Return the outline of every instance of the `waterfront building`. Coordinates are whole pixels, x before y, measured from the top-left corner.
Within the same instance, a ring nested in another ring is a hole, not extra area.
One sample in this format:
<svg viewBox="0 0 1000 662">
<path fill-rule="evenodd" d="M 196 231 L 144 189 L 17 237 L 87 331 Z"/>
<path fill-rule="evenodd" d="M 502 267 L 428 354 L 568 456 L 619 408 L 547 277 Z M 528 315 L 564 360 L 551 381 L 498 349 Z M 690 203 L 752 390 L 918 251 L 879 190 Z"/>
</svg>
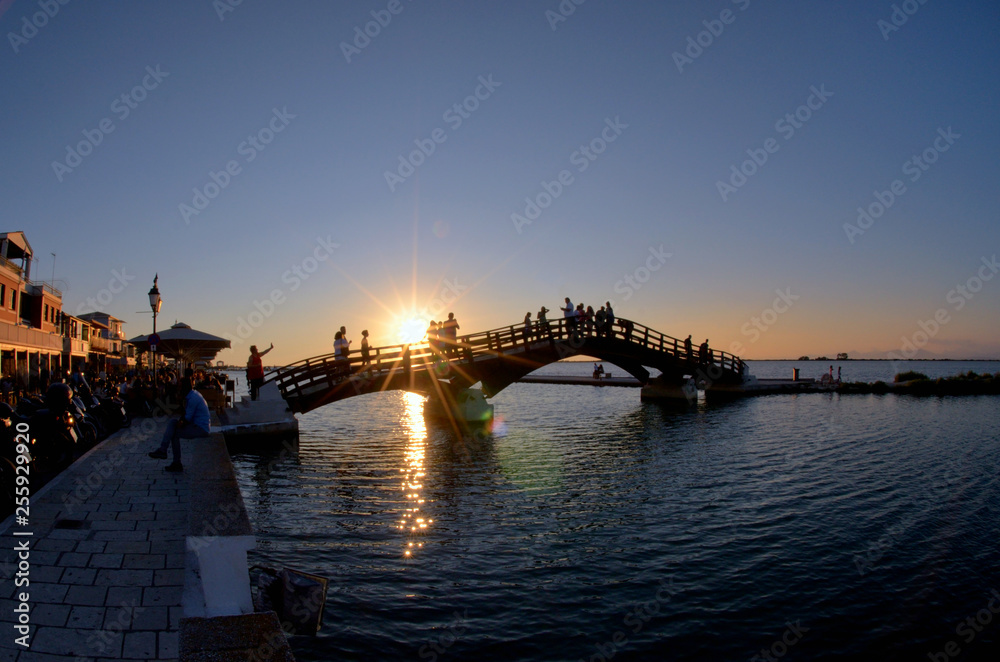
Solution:
<svg viewBox="0 0 1000 662">
<path fill-rule="evenodd" d="M 63 342 L 61 333 L 62 293 L 50 283 L 31 281 L 30 274 L 33 251 L 22 231 L 0 233 L 0 377 L 15 377 L 28 387 L 32 378 L 37 379 L 43 369 L 51 372 L 62 368 Z"/>
<path fill-rule="evenodd" d="M 127 368 L 136 366 L 136 357 L 135 348 L 127 342 L 123 329 L 124 321 L 105 312 L 91 312 L 79 316 L 80 319 L 90 323 L 92 327 L 90 343 L 91 354 L 88 361 L 93 368 L 101 372 L 112 366 Z"/>
<path fill-rule="evenodd" d="M 102 311 L 76 316 L 64 312 L 62 294 L 51 282 L 33 281 L 31 277 L 33 251 L 24 231 L 0 233 L 0 379 L 8 379 L 22 388 L 32 389 L 46 372 L 50 375 L 63 374 L 76 368 L 101 372 L 112 366 L 130 367 L 135 365 L 135 348 L 126 342 L 122 320 Z"/>
</svg>

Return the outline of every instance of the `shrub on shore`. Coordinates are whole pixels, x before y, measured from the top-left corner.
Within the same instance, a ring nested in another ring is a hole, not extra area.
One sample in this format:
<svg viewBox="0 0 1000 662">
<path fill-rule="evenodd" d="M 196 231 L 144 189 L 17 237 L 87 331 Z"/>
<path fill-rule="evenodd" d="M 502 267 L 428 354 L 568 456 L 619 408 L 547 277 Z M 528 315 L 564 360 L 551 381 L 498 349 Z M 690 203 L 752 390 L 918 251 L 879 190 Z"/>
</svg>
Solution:
<svg viewBox="0 0 1000 662">
<path fill-rule="evenodd" d="M 928 376 L 922 373 L 911 370 L 896 374 L 894 378 L 894 382 L 897 383 L 919 380 L 929 380 Z"/>
</svg>

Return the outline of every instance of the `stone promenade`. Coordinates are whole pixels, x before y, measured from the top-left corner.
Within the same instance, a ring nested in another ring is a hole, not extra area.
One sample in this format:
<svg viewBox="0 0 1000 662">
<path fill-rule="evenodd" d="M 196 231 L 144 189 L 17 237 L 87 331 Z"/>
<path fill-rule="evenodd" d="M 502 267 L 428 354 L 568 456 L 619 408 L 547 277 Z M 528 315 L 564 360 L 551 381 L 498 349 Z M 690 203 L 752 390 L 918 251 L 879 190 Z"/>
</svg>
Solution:
<svg viewBox="0 0 1000 662">
<path fill-rule="evenodd" d="M 27 526 L 14 522 L 0 536 L 0 661 L 39 662 L 54 660 L 173 660 L 179 658 L 179 637 L 185 569 L 185 540 L 190 494 L 188 473 L 174 474 L 163 471 L 167 462 L 146 457 L 162 434 L 165 420 L 135 419 L 131 428 L 115 433 L 32 498 Z M 21 593 L 27 593 L 30 621 L 26 640 L 16 627 L 23 616 Z M 28 552 L 18 552 L 27 542 Z"/>
</svg>

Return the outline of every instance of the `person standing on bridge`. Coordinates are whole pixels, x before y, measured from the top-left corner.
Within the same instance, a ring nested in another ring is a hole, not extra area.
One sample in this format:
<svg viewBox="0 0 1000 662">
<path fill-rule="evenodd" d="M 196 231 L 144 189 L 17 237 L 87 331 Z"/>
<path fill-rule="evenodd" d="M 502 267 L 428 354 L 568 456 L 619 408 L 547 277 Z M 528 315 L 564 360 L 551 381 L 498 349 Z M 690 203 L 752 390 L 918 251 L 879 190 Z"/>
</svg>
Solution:
<svg viewBox="0 0 1000 662">
<path fill-rule="evenodd" d="M 251 355 L 248 359 L 247 368 L 247 376 L 251 400 L 256 401 L 259 396 L 259 390 L 264 381 L 264 372 L 262 362 L 262 356 L 265 355 L 273 349 L 273 342 L 268 349 L 263 352 L 258 352 L 257 345 L 252 345 L 250 348 Z"/>
<path fill-rule="evenodd" d="M 443 329 L 444 341 L 448 345 L 445 350 L 449 356 L 453 356 L 458 353 L 458 329 L 459 331 L 458 321 L 455 317 L 455 313 L 448 313 L 448 317 L 442 325 Z"/>
<path fill-rule="evenodd" d="M 692 336 L 690 334 L 684 341 L 684 346 L 685 356 L 686 360 L 691 361 L 693 360 L 693 356 L 692 339 L 691 341 Z"/>
<path fill-rule="evenodd" d="M 369 340 L 368 338 L 369 334 L 368 330 L 362 330 L 361 352 L 362 368 L 370 368 L 370 355 Z"/>
<path fill-rule="evenodd" d="M 567 334 L 572 334 L 576 329 L 576 309 L 569 297 L 565 297 L 565 307 L 561 307 L 562 312 L 563 311 Z"/>
<path fill-rule="evenodd" d="M 457 354 L 457 332 L 460 327 L 453 313 L 449 311 L 448 318 L 443 324 L 443 333 L 444 339 L 447 344 L 446 352 L 450 356 Z"/>
<path fill-rule="evenodd" d="M 349 353 L 349 343 L 342 332 L 338 331 L 335 335 L 334 346 L 334 351 L 335 365 L 339 373 L 347 373 L 349 370 L 348 351 Z"/>
<path fill-rule="evenodd" d="M 709 347 L 709 342 L 707 338 L 699 347 L 699 363 L 703 365 L 710 364 L 712 361 L 711 351 Z"/>
<path fill-rule="evenodd" d="M 607 335 L 606 318 L 606 311 L 604 305 L 595 313 L 596 336 L 601 337 Z"/>
<path fill-rule="evenodd" d="M 541 340 L 543 336 L 551 339 L 551 330 L 546 315 L 549 311 L 546 307 L 542 306 L 537 314 L 536 330 L 537 338 Z"/>
<path fill-rule="evenodd" d="M 532 324 L 530 311 L 525 314 L 523 324 L 522 335 L 522 339 L 525 346 L 529 344 L 531 337 Z"/>
<path fill-rule="evenodd" d="M 606 335 L 609 337 L 613 337 L 614 333 L 615 315 L 609 300 L 605 303 L 606 317 Z"/>
</svg>

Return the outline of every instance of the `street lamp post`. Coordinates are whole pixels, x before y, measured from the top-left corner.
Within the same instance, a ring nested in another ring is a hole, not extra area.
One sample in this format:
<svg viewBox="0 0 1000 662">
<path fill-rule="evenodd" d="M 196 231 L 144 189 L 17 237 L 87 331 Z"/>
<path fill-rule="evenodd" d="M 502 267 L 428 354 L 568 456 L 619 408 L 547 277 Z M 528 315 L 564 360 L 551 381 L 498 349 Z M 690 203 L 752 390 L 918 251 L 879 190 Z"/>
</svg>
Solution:
<svg viewBox="0 0 1000 662">
<path fill-rule="evenodd" d="M 153 334 L 156 335 L 156 318 L 162 304 L 162 300 L 159 292 L 157 283 L 159 274 L 155 274 L 153 286 L 148 293 L 149 301 L 153 316 Z M 157 386 L 156 357 L 156 345 L 151 342 L 153 378 L 153 382 L 154 390 Z"/>
</svg>

